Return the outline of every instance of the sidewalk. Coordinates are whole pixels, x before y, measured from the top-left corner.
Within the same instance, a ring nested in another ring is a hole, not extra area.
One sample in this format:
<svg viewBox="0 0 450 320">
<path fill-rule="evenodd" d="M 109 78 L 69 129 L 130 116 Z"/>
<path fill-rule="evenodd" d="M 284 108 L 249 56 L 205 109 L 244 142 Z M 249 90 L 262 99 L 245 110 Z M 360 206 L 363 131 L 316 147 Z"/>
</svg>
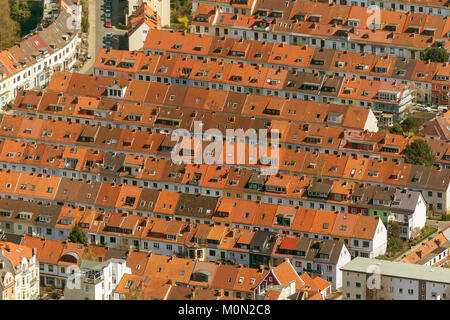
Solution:
<svg viewBox="0 0 450 320">
<path fill-rule="evenodd" d="M 88 47 L 88 55 L 92 58 L 85 61 L 86 62 L 80 70 L 79 73 L 90 73 L 93 66 L 96 55 L 96 19 L 97 15 L 96 8 L 96 0 L 89 0 L 88 9 L 89 10 L 88 15 L 89 24 Z"/>
</svg>

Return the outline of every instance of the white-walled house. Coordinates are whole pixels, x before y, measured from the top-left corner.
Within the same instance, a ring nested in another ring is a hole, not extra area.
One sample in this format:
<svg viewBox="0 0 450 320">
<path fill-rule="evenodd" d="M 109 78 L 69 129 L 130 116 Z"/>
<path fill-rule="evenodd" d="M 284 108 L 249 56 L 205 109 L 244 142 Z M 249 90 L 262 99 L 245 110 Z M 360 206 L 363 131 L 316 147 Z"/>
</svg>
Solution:
<svg viewBox="0 0 450 320">
<path fill-rule="evenodd" d="M 135 51 L 142 50 L 143 46 L 148 34 L 149 30 L 154 29 L 159 29 L 161 26 L 161 19 L 151 7 L 144 2 L 133 14 L 128 17 L 128 49 L 131 51 Z"/>
<path fill-rule="evenodd" d="M 64 300 L 117 300 L 118 298 L 114 292 L 124 274 L 131 274 L 131 269 L 126 266 L 126 260 L 112 258 L 103 262 L 83 261 L 80 267 L 81 271 L 81 275 L 74 277 L 73 281 L 67 283 L 64 292 Z"/>
<path fill-rule="evenodd" d="M 313 275 L 316 275 L 331 283 L 333 291 L 342 287 L 342 274 L 341 267 L 351 261 L 351 255 L 343 241 L 325 240 L 303 238 L 285 237 L 277 241 L 277 246 L 276 250 L 272 256 L 272 261 L 276 264 L 277 260 L 288 258 L 296 271 L 300 274 L 307 272 Z"/>
<path fill-rule="evenodd" d="M 32 300 L 37 299 L 39 292 L 39 273 L 38 264 L 36 258 L 36 250 L 28 247 L 8 242 L 1 241 L 0 244 L 0 281 L 0 300 Z"/>
<path fill-rule="evenodd" d="M 131 15 L 144 3 L 150 6 L 157 14 L 161 19 L 161 26 L 170 27 L 170 0 L 128 0 L 128 9 L 127 16 Z"/>
<path fill-rule="evenodd" d="M 400 235 L 402 238 L 409 239 L 413 238 L 419 235 L 421 230 L 425 227 L 426 221 L 426 204 L 421 193 L 412 191 L 396 190 L 395 199 L 391 205 L 391 211 L 392 209 L 391 217 L 400 224 Z M 401 207 L 403 209 L 396 209 Z"/>
<path fill-rule="evenodd" d="M 438 268 L 427 266 L 382 260 L 362 258 L 358 257 L 342 267 L 343 275 L 343 300 L 446 300 L 450 299 L 450 269 L 444 268 Z"/>
<path fill-rule="evenodd" d="M 26 36 L 18 43 L 12 47 L 0 52 L 0 108 L 15 99 L 17 92 L 22 89 L 43 89 L 49 82 L 52 76 L 55 71 L 71 71 L 77 60 L 80 45 L 79 28 L 77 21 L 78 17 L 73 14 L 82 10 L 78 10 L 74 11 L 66 6 L 63 6 L 60 10 L 58 16 L 48 27 L 44 28 L 40 26 L 34 31 Z"/>
</svg>

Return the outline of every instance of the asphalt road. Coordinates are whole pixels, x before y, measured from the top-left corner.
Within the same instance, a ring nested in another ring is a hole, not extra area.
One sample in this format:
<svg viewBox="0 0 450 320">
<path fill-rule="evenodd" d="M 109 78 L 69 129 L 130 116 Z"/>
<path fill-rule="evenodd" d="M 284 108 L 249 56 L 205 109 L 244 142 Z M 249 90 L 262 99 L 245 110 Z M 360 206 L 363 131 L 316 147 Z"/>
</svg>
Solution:
<svg viewBox="0 0 450 320">
<path fill-rule="evenodd" d="M 97 54 L 100 48 L 106 47 L 105 40 L 106 35 L 109 31 L 112 35 L 112 49 L 119 49 L 119 37 L 127 33 L 126 30 L 117 29 L 120 12 L 119 0 L 112 0 L 112 11 L 111 13 L 113 28 L 105 28 L 105 0 L 89 0 L 89 24 L 90 26 L 88 40 L 88 53 L 91 58 L 86 61 L 85 65 L 81 68 L 80 72 L 89 74 L 93 73 L 93 65 Z"/>
</svg>

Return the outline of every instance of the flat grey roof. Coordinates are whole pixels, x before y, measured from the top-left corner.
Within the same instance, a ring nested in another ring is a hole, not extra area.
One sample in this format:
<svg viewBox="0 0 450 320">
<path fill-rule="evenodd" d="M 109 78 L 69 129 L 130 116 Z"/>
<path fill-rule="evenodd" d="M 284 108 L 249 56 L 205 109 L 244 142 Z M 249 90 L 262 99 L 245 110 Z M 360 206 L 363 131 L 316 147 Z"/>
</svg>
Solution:
<svg viewBox="0 0 450 320">
<path fill-rule="evenodd" d="M 447 268 L 433 267 L 421 265 L 398 262 L 394 262 L 382 260 L 358 257 L 341 267 L 341 271 L 346 271 L 372 274 L 373 270 L 372 268 L 367 271 L 369 267 L 376 266 L 380 268 L 381 275 L 395 277 L 422 280 L 450 284 L 450 269 Z"/>
</svg>

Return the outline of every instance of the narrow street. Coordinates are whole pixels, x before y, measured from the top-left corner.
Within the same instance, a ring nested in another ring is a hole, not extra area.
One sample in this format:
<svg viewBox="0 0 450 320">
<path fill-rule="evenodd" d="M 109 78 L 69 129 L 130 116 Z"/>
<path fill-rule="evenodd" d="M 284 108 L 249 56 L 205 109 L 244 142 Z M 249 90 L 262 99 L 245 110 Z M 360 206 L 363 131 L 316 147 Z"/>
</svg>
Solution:
<svg viewBox="0 0 450 320">
<path fill-rule="evenodd" d="M 79 72 L 89 74 L 93 72 L 93 65 L 97 54 L 100 48 L 105 47 L 105 36 L 109 31 L 112 35 L 112 48 L 118 49 L 120 44 L 119 37 L 126 35 L 127 30 L 122 30 L 117 28 L 119 20 L 118 18 L 121 14 L 120 9 L 120 0 L 112 0 L 112 15 L 111 13 L 113 28 L 105 28 L 105 15 L 104 8 L 105 4 L 104 0 L 89 0 L 89 25 L 88 48 L 88 55 L 92 58 L 87 60 Z"/>
</svg>

